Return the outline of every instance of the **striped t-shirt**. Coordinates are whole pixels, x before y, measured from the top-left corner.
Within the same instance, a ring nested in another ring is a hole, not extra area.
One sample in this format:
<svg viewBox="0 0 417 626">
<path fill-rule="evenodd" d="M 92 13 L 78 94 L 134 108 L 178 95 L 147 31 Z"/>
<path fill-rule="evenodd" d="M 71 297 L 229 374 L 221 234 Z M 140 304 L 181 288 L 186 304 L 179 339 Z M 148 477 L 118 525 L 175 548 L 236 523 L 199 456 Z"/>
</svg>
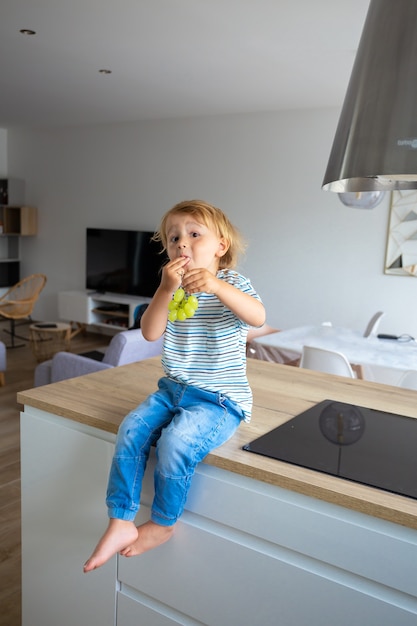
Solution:
<svg viewBox="0 0 417 626">
<path fill-rule="evenodd" d="M 244 414 L 244 421 L 250 421 L 252 406 L 252 393 L 246 376 L 246 338 L 249 327 L 224 305 L 215 295 L 202 292 L 195 294 L 198 299 L 198 308 L 194 316 L 183 321 L 167 322 L 162 359 L 162 364 L 166 375 L 183 383 L 214 392 L 219 392 L 240 406 Z M 260 301 L 260 297 L 253 288 L 249 280 L 235 271 L 229 270 L 219 270 L 216 277 L 227 282 Z"/>
</svg>

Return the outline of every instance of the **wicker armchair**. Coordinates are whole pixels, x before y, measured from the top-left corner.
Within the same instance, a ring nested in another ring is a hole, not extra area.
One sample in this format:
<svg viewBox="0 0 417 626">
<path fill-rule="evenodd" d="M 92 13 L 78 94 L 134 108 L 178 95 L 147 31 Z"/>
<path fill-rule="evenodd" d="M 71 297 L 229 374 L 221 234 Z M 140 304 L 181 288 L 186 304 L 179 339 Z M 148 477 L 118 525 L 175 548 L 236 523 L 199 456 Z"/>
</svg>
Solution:
<svg viewBox="0 0 417 626">
<path fill-rule="evenodd" d="M 36 302 L 47 281 L 47 277 L 43 274 L 33 274 L 21 280 L 7 291 L 0 299 L 0 316 L 10 320 L 10 330 L 3 330 L 11 335 L 11 347 L 20 347 L 14 343 L 16 337 L 24 339 L 15 333 L 15 321 L 30 317 Z"/>
</svg>

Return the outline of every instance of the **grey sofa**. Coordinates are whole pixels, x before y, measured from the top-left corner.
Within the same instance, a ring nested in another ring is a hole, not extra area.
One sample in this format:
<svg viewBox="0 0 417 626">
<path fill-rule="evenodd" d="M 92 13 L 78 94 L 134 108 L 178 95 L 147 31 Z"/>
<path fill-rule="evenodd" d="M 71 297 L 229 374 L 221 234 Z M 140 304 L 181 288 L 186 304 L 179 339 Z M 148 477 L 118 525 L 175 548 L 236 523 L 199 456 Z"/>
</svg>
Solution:
<svg viewBox="0 0 417 626">
<path fill-rule="evenodd" d="M 5 385 L 5 381 L 6 359 L 6 347 L 4 343 L 0 341 L 0 387 L 4 385 Z"/>
<path fill-rule="evenodd" d="M 163 337 L 151 343 L 144 338 L 140 329 L 135 329 L 118 333 L 113 337 L 104 354 L 102 361 L 97 360 L 84 356 L 67 352 L 58 352 L 52 359 L 39 364 L 35 369 L 34 386 L 40 386 L 59 381 L 80 376 L 98 371 L 139 361 L 161 354 L 163 342 Z"/>
</svg>

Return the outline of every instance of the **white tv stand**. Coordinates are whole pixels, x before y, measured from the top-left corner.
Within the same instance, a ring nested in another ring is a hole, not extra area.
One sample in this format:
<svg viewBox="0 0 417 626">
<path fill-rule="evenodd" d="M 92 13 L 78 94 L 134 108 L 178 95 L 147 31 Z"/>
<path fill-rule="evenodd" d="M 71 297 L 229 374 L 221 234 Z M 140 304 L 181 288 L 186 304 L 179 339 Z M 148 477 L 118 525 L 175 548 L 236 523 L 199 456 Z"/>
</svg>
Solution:
<svg viewBox="0 0 417 626">
<path fill-rule="evenodd" d="M 105 293 L 104 294 L 90 291 L 65 291 L 58 293 L 58 311 L 59 319 L 76 323 L 80 325 L 92 325 L 119 330 L 125 330 L 134 325 L 134 313 L 137 306 L 141 304 L 149 303 L 151 298 L 147 297 L 133 296 L 127 296 L 119 294 Z"/>
</svg>

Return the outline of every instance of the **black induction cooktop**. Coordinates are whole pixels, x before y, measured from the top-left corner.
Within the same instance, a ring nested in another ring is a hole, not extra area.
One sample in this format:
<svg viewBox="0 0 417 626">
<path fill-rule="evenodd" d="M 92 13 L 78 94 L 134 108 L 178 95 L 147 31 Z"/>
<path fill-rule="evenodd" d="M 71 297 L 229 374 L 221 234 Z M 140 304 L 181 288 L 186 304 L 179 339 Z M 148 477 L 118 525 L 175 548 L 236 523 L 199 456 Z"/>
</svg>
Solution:
<svg viewBox="0 0 417 626">
<path fill-rule="evenodd" d="M 417 419 L 332 400 L 324 400 L 271 431 L 244 446 L 244 450 L 364 484 L 398 494 L 417 499 Z"/>
</svg>

